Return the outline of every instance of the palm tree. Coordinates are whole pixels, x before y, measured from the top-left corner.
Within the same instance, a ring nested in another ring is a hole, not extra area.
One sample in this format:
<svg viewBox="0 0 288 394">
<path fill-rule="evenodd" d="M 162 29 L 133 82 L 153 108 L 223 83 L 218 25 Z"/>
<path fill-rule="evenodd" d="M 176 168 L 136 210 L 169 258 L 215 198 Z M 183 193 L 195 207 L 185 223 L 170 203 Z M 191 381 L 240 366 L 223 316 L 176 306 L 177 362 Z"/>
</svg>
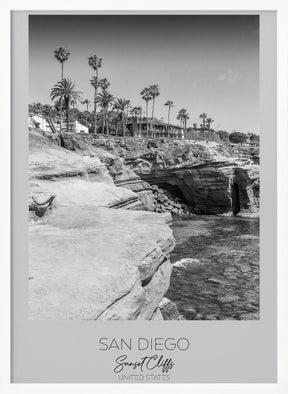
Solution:
<svg viewBox="0 0 288 394">
<path fill-rule="evenodd" d="M 158 85 L 154 84 L 155 85 L 150 85 L 150 87 L 149 87 L 152 98 L 152 121 L 153 123 L 154 113 L 155 97 L 156 97 L 160 95 L 160 90 Z"/>
<path fill-rule="evenodd" d="M 208 131 L 209 130 L 210 132 L 211 127 L 211 123 L 212 123 L 215 121 L 211 118 L 207 118 Z"/>
<path fill-rule="evenodd" d="M 131 104 L 130 100 L 126 100 L 126 107 L 125 122 L 125 132 L 127 129 L 127 125 L 129 114 L 129 110 L 131 110 Z"/>
<path fill-rule="evenodd" d="M 60 62 L 61 66 L 61 81 L 63 80 L 64 64 L 65 61 L 67 61 L 70 55 L 70 52 L 63 47 L 61 47 L 56 50 L 54 50 L 54 57 Z M 62 102 L 61 100 L 59 101 L 60 105 L 59 109 L 60 117 L 60 133 L 62 129 Z"/>
<path fill-rule="evenodd" d="M 207 123 L 208 128 L 207 126 L 208 129 L 208 132 L 210 132 L 211 128 L 211 123 L 215 122 L 214 121 L 213 119 L 209 117 L 209 119 L 208 117 L 206 121 Z"/>
<path fill-rule="evenodd" d="M 69 124 L 69 107 L 71 103 L 72 102 L 77 103 L 77 101 L 81 101 L 81 97 L 80 95 L 82 92 L 76 90 L 75 87 L 76 87 L 75 83 L 70 80 L 71 79 L 63 78 L 63 80 L 59 82 L 57 82 L 51 90 L 50 96 L 52 100 L 59 99 L 64 105 L 66 111 L 67 133 L 70 129 Z"/>
<path fill-rule="evenodd" d="M 154 117 L 154 113 L 155 97 L 156 97 L 160 95 L 160 90 L 158 85 L 154 84 L 155 85 L 150 85 L 149 89 L 150 89 L 151 94 L 152 98 L 152 121 Z"/>
<path fill-rule="evenodd" d="M 207 117 L 207 113 L 203 113 L 198 116 L 202 119 L 203 123 L 202 125 L 203 129 L 203 139 L 205 139 L 205 126 L 206 126 L 205 122 Z"/>
<path fill-rule="evenodd" d="M 95 76 L 94 75 L 90 81 L 91 84 L 94 89 L 94 98 L 93 100 L 94 104 L 94 108 L 93 112 L 94 114 L 94 133 L 97 133 L 97 114 L 96 109 L 97 111 L 98 95 L 98 78 Z"/>
<path fill-rule="evenodd" d="M 140 121 L 140 126 L 139 128 L 141 138 L 142 136 L 142 113 L 143 111 L 141 106 L 136 107 L 138 108 L 138 110 Z"/>
<path fill-rule="evenodd" d="M 128 116 L 128 111 L 130 104 L 130 100 L 128 100 L 124 98 L 117 98 L 114 103 L 113 108 L 117 110 L 118 114 L 120 113 L 120 121 L 123 135 L 125 138 L 125 129 L 126 125 L 125 125 L 127 114 Z"/>
<path fill-rule="evenodd" d="M 91 102 L 87 99 L 86 99 L 81 103 L 85 105 L 86 103 L 86 125 L 88 125 L 87 119 L 88 115 L 88 110 L 90 103 Z"/>
<path fill-rule="evenodd" d="M 110 85 L 110 82 L 106 79 L 108 78 L 101 78 L 103 79 L 99 79 L 98 84 L 99 87 L 103 90 L 107 90 Z"/>
<path fill-rule="evenodd" d="M 60 120 L 59 124 L 60 130 L 59 130 L 61 134 L 62 126 L 63 109 L 62 101 L 59 99 L 54 102 L 54 107 L 56 110 L 59 117 L 59 122 Z"/>
<path fill-rule="evenodd" d="M 70 55 L 69 51 L 62 47 L 60 47 L 60 48 L 54 51 L 54 55 L 56 59 L 60 62 L 61 66 L 61 80 L 63 80 L 63 66 L 65 61 L 67 61 Z"/>
<path fill-rule="evenodd" d="M 136 117 L 137 127 L 138 136 L 140 136 L 141 132 L 141 121 L 142 113 L 142 109 L 139 105 L 138 107 L 133 107 L 130 112 L 132 116 L 134 116 L 135 119 Z M 138 132 L 138 118 L 140 118 L 140 129 Z M 139 132 L 140 130 L 140 134 Z"/>
<path fill-rule="evenodd" d="M 185 126 L 184 133 L 184 137 L 187 138 L 187 120 L 190 119 L 188 111 L 184 116 L 184 122 Z"/>
<path fill-rule="evenodd" d="M 102 92 L 108 91 L 107 90 L 110 85 L 110 82 L 106 79 L 108 78 L 102 78 L 97 81 L 97 80 L 94 76 L 93 79 L 93 85 L 94 87 L 97 83 L 97 87 L 100 87 L 102 90 Z M 105 116 L 105 111 L 103 112 L 102 123 L 102 131 L 104 134 Z M 97 97 L 97 103 L 99 100 L 99 94 Z M 91 82 L 92 84 L 92 81 Z M 107 115 L 108 117 L 108 114 Z"/>
<path fill-rule="evenodd" d="M 146 120 L 147 134 L 147 138 L 148 136 L 148 102 L 152 99 L 151 90 L 148 88 L 144 88 L 141 92 L 142 99 L 146 102 Z"/>
<path fill-rule="evenodd" d="M 98 75 L 99 77 L 98 69 L 101 68 L 102 64 L 102 58 L 97 57 L 96 55 L 93 55 L 88 58 L 88 63 L 92 68 L 95 72 L 95 75 L 90 82 L 91 82 L 91 84 L 94 88 L 94 132 L 96 135 L 97 131 L 97 99 L 98 79 Z"/>
<path fill-rule="evenodd" d="M 132 117 L 137 118 L 138 114 L 138 110 L 137 107 L 132 107 L 130 113 Z"/>
<path fill-rule="evenodd" d="M 169 100 L 163 105 L 168 106 L 168 133 L 169 135 L 170 123 L 170 111 L 173 106 L 174 102 L 173 104 L 173 101 Z"/>
<path fill-rule="evenodd" d="M 113 102 L 115 97 L 106 90 L 103 90 L 98 96 L 98 101 L 102 109 L 103 115 L 102 131 L 104 135 L 105 124 L 106 122 L 106 133 L 108 136 L 109 132 L 109 107 Z"/>
<path fill-rule="evenodd" d="M 181 121 L 180 122 L 180 127 L 183 128 L 183 121 L 184 121 L 182 113 L 180 113 L 180 110 L 177 115 L 177 120 Z M 169 132 L 168 134 L 168 139 L 169 137 Z"/>
<path fill-rule="evenodd" d="M 187 121 L 189 118 L 189 114 L 186 109 L 182 108 L 178 113 L 177 119 L 180 119 L 181 127 L 182 127 L 184 132 L 184 136 L 186 137 L 187 125 Z"/>
</svg>

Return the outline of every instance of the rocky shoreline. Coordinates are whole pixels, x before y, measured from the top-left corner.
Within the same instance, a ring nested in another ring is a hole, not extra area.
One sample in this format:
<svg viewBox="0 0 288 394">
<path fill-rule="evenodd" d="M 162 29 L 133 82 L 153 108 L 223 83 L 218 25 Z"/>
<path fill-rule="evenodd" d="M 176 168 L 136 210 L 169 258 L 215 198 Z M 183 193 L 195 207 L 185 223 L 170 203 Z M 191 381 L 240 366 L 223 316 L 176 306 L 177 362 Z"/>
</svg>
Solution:
<svg viewBox="0 0 288 394">
<path fill-rule="evenodd" d="M 166 319 L 182 319 L 175 304 L 162 299 L 169 288 L 171 272 L 170 254 L 176 244 L 170 227 L 172 216 L 186 216 L 202 213 L 209 200 L 213 206 L 212 213 L 221 213 L 233 210 L 232 185 L 237 181 L 238 193 L 243 205 L 242 212 L 256 212 L 259 207 L 259 167 L 247 156 L 237 161 L 231 148 L 213 143 L 208 146 L 178 141 L 167 142 L 110 138 L 88 135 L 65 134 L 61 137 L 32 130 L 29 134 L 30 149 L 29 164 L 30 197 L 44 199 L 52 193 L 56 194 L 56 209 L 45 226 L 33 216 L 30 225 L 30 263 L 29 274 L 30 318 L 35 319 Z"/>
</svg>

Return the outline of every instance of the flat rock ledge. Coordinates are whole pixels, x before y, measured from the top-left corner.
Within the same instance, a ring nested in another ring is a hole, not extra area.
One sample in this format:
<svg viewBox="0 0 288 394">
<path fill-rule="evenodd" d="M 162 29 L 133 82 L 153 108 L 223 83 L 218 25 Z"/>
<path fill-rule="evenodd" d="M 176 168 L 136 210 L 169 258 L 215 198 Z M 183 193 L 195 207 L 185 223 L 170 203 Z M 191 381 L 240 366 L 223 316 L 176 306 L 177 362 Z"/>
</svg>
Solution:
<svg viewBox="0 0 288 394">
<path fill-rule="evenodd" d="M 170 225 L 172 221 L 171 215 L 140 211 L 144 207 L 149 208 L 152 193 L 149 185 L 142 181 L 135 173 L 124 166 L 121 160 L 99 148 L 82 150 L 83 146 L 78 144 L 73 151 L 65 149 L 37 132 L 29 132 L 29 204 L 34 197 L 38 202 L 47 200 L 51 193 L 56 194 L 53 213 L 44 220 L 37 218 L 33 212 L 30 216 L 29 241 L 29 318 L 40 320 L 58 320 L 69 319 L 92 320 L 136 320 L 161 319 L 162 315 L 158 306 L 170 283 L 171 267 L 169 256 L 174 247 L 175 242 Z"/>
<path fill-rule="evenodd" d="M 45 225 L 36 222 L 30 224 L 29 314 L 31 319 L 44 320 L 80 319 L 85 320 L 110 320 L 161 319 L 161 313 L 158 305 L 169 287 L 171 270 L 169 255 L 176 244 L 170 227 L 171 215 L 139 211 L 131 211 L 91 206 L 78 206 L 74 210 L 68 205 L 59 207 Z"/>
</svg>

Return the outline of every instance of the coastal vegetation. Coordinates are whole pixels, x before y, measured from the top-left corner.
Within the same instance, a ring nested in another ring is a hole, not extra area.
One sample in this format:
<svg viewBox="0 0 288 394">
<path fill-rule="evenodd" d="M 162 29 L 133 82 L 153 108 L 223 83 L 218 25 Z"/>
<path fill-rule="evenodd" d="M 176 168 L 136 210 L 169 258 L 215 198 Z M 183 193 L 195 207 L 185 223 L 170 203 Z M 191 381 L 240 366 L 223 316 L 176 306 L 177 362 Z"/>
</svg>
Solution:
<svg viewBox="0 0 288 394">
<path fill-rule="evenodd" d="M 179 126 L 171 125 L 171 110 L 175 105 L 171 98 L 163 103 L 167 108 L 167 121 L 156 119 L 156 100 L 160 95 L 160 88 L 158 84 L 152 84 L 143 88 L 140 92 L 140 97 L 145 101 L 145 109 L 132 103 L 128 98 L 115 97 L 113 93 L 108 90 L 111 85 L 106 77 L 100 78 L 99 72 L 102 67 L 103 59 L 95 54 L 88 57 L 88 65 L 93 69 L 93 74 L 90 78 L 90 83 L 93 89 L 93 97 L 83 99 L 74 81 L 64 76 L 64 63 L 70 58 L 70 52 L 63 46 L 54 51 L 54 56 L 61 66 L 61 78 L 51 89 L 50 95 L 53 105 L 33 103 L 29 105 L 29 112 L 31 116 L 36 115 L 42 116 L 47 122 L 52 132 L 70 131 L 70 122 L 76 120 L 87 127 L 90 133 L 104 135 L 146 137 L 150 138 L 165 137 L 164 130 L 167 130 L 166 136 L 170 138 L 169 131 L 177 126 L 179 132 L 176 138 L 184 138 L 202 140 L 214 140 L 220 142 L 241 144 L 247 141 L 255 144 L 259 144 L 259 137 L 253 133 L 229 132 L 225 130 L 216 130 L 212 128 L 213 119 L 204 112 L 198 115 L 202 122 L 198 126 L 195 122 L 191 128 L 188 124 L 190 116 L 186 108 L 181 108 L 177 113 L 176 118 L 179 122 Z M 133 122 L 137 124 L 137 131 L 131 132 Z M 61 127 L 64 113 L 66 117 L 65 128 Z M 156 130 L 159 124 L 163 124 L 162 131 Z M 78 107 L 79 104 L 85 106 L 84 110 Z M 93 112 L 89 110 L 93 103 Z"/>
<path fill-rule="evenodd" d="M 80 101 L 81 101 L 81 97 L 80 95 L 82 92 L 76 90 L 76 88 L 75 83 L 70 80 L 71 79 L 64 78 L 59 82 L 57 82 L 53 88 L 52 88 L 50 96 L 52 100 L 59 99 L 60 102 L 63 103 L 64 107 L 66 111 L 66 125 L 67 133 L 69 130 L 69 124 L 70 126 L 69 117 L 69 108 L 70 104 L 75 104 Z M 61 132 L 61 127 L 60 130 Z"/>
</svg>

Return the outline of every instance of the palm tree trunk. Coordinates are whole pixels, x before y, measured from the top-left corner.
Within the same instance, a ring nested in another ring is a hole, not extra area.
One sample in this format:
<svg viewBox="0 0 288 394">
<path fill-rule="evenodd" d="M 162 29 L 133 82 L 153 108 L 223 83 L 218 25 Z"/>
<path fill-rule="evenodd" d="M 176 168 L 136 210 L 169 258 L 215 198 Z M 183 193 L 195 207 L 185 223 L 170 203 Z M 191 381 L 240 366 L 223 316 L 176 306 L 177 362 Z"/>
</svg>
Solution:
<svg viewBox="0 0 288 394">
<path fill-rule="evenodd" d="M 60 134 L 62 131 L 62 99 L 60 96 Z"/>
<path fill-rule="evenodd" d="M 122 123 L 123 137 L 127 136 L 125 134 L 125 112 L 123 109 L 122 114 Z"/>
<path fill-rule="evenodd" d="M 128 116 L 128 110 L 129 112 L 128 107 L 125 114 L 125 132 L 127 130 Z"/>
<path fill-rule="evenodd" d="M 205 126 L 206 128 L 205 121 L 205 117 L 203 117 L 203 128 L 204 132 L 203 133 L 203 138 L 205 141 Z"/>
<path fill-rule="evenodd" d="M 97 132 L 97 96 L 98 80 L 98 69 L 96 69 L 96 82 L 94 94 L 94 134 L 98 133 Z"/>
<path fill-rule="evenodd" d="M 70 131 L 69 122 L 69 101 L 67 102 L 66 111 L 66 115 L 67 129 L 66 129 L 68 133 Z"/>
<path fill-rule="evenodd" d="M 152 102 L 152 110 L 151 125 L 152 133 L 152 137 L 155 138 L 155 134 L 153 124 L 154 113 L 154 109 L 155 97 L 153 97 Z"/>
<path fill-rule="evenodd" d="M 168 107 L 168 132 L 169 134 L 170 122 L 170 104 Z"/>
<path fill-rule="evenodd" d="M 85 121 L 86 119 L 86 125 L 88 128 L 88 107 L 89 103 L 87 103 L 86 116 Z M 89 132 L 89 127 L 88 130 Z"/>
<path fill-rule="evenodd" d="M 103 106 L 102 113 L 102 133 L 105 134 L 105 119 L 106 121 L 105 116 L 106 116 L 105 112 L 105 108 Z"/>
<path fill-rule="evenodd" d="M 106 131 L 108 137 L 109 134 L 109 120 L 108 107 L 106 110 Z"/>
<path fill-rule="evenodd" d="M 62 99 L 60 99 L 60 134 L 62 131 Z M 62 61 L 61 66 L 61 82 L 63 79 L 63 70 L 64 66 Z"/>
<path fill-rule="evenodd" d="M 148 138 L 148 101 L 146 101 L 146 127 L 147 131 L 146 129 L 147 135 Z"/>
<path fill-rule="evenodd" d="M 52 132 L 55 133 L 56 131 L 54 124 L 51 118 L 45 115 L 42 114 L 44 113 L 40 114 L 45 118 Z"/>
<path fill-rule="evenodd" d="M 94 134 L 98 133 L 97 132 L 97 118 L 96 107 L 97 93 L 97 89 L 95 86 L 94 91 Z"/>
</svg>

